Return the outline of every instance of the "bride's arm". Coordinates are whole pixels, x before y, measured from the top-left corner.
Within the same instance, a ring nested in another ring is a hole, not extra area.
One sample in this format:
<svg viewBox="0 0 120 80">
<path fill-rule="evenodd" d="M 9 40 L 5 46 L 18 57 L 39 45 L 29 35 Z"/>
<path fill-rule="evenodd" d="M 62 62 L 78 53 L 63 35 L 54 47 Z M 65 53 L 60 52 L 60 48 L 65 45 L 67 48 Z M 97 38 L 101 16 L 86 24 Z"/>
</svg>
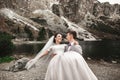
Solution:
<svg viewBox="0 0 120 80">
<path fill-rule="evenodd" d="M 27 63 L 25 67 L 27 70 L 31 68 L 37 61 L 37 60 L 46 55 L 49 53 L 49 50 L 46 50 L 42 55 L 35 57 L 37 58 L 32 59 L 29 61 Z"/>
<path fill-rule="evenodd" d="M 41 58 L 49 53 L 49 51 L 47 50 L 39 57 Z"/>
<path fill-rule="evenodd" d="M 48 49 L 43 53 L 42 52 L 42 56 L 41 54 L 39 58 L 43 58 L 41 57 L 48 55 L 50 51 L 51 53 L 52 50 L 52 46 Z"/>
</svg>

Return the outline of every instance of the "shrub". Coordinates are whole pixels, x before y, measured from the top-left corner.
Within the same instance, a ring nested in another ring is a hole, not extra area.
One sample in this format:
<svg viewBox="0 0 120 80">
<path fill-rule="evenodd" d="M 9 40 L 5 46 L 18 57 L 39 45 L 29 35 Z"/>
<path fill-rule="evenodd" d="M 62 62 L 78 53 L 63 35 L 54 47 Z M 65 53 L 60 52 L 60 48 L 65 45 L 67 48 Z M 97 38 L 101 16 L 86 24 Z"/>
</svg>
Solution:
<svg viewBox="0 0 120 80">
<path fill-rule="evenodd" d="M 14 60 L 14 58 L 9 56 L 4 57 L 0 58 L 0 63 L 6 62 L 10 62 L 10 61 Z"/>
<path fill-rule="evenodd" d="M 8 56 L 8 55 L 12 54 L 15 47 L 11 41 L 12 38 L 14 38 L 10 35 L 9 34 L 0 32 L 0 57 Z"/>
</svg>

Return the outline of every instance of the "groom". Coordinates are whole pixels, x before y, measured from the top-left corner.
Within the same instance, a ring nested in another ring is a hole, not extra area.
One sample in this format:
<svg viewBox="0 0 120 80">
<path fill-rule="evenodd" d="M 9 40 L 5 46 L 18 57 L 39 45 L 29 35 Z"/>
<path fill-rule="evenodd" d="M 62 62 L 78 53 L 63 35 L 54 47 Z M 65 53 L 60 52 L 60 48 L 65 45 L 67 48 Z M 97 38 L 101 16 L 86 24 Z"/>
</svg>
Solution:
<svg viewBox="0 0 120 80">
<path fill-rule="evenodd" d="M 74 31 L 70 30 L 67 32 L 67 36 L 66 37 L 69 43 L 65 48 L 65 52 L 70 51 L 74 51 L 79 53 L 82 54 L 82 49 L 78 42 L 76 41 L 77 35 L 78 34 Z"/>
</svg>

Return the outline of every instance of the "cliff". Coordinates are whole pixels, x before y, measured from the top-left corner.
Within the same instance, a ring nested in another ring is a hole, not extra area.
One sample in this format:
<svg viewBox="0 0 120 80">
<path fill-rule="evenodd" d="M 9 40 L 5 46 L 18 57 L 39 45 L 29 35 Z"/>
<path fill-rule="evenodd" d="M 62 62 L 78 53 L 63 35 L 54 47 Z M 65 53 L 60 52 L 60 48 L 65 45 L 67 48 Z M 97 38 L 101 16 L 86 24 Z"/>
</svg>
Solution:
<svg viewBox="0 0 120 80">
<path fill-rule="evenodd" d="M 24 26 L 27 25 L 23 22 L 27 22 L 29 24 L 33 26 L 34 26 L 39 29 L 38 33 L 36 35 L 44 28 L 45 32 L 44 34 L 46 34 L 47 38 L 50 36 L 49 33 L 54 34 L 54 32 L 63 32 L 63 34 L 70 28 L 77 30 L 78 36 L 78 38 L 82 38 L 85 40 L 96 40 L 93 38 L 100 39 L 109 39 L 116 40 L 120 39 L 120 5 L 118 4 L 116 4 L 112 5 L 107 2 L 105 3 L 100 3 L 99 1 L 95 0 L 21 0 L 23 1 L 17 0 L 10 0 L 12 1 L 6 0 L 1 0 L 0 3 L 0 7 L 2 11 L 4 9 L 2 8 L 8 9 L 18 15 L 22 17 L 22 27 L 26 27 Z M 17 23 L 12 20 L 5 17 L 6 16 L 1 15 L 1 25 L 0 23 L 1 27 L 0 26 L 1 31 L 5 31 L 10 32 L 14 30 L 15 29 L 16 31 L 16 27 L 10 27 L 9 23 L 13 26 L 19 26 L 21 25 Z M 32 33 L 35 32 L 37 32 L 33 30 L 35 29 L 31 29 Z M 13 34 L 14 34 L 14 32 L 10 33 Z M 0 14 L 4 14 L 4 11 L 3 13 Z M 24 29 L 23 32 L 25 32 Z M 17 16 L 17 18 L 16 21 L 18 18 Z"/>
</svg>

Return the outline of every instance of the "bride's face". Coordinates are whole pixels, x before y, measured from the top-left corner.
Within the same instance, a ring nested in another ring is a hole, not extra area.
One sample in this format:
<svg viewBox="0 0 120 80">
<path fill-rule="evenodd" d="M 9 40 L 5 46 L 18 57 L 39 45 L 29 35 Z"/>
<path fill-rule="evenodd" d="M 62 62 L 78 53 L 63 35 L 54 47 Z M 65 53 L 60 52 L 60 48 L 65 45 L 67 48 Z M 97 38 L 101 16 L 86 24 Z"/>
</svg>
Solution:
<svg viewBox="0 0 120 80">
<path fill-rule="evenodd" d="M 58 41 L 60 43 L 62 40 L 62 35 L 60 34 L 58 34 L 55 39 L 57 43 Z"/>
</svg>

